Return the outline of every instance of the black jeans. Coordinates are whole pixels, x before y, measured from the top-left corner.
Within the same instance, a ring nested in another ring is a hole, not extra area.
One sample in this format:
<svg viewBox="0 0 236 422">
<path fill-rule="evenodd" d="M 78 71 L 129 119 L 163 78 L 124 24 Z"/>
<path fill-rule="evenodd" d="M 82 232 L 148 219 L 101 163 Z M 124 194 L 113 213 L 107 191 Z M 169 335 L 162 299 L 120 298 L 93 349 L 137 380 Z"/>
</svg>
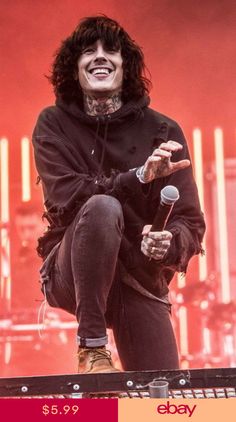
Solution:
<svg viewBox="0 0 236 422">
<path fill-rule="evenodd" d="M 148 298 L 122 282 L 118 255 L 124 227 L 122 208 L 118 200 L 110 196 L 102 195 L 95 195 L 88 200 L 80 210 L 71 224 L 67 229 L 57 252 L 51 279 L 48 286 L 48 294 L 50 290 L 49 303 L 75 314 L 79 323 L 78 332 L 78 342 L 81 346 L 98 347 L 107 344 L 106 327 L 112 328 L 119 356 L 124 370 L 178 369 L 178 357 L 175 339 L 170 319 L 170 305 Z"/>
</svg>

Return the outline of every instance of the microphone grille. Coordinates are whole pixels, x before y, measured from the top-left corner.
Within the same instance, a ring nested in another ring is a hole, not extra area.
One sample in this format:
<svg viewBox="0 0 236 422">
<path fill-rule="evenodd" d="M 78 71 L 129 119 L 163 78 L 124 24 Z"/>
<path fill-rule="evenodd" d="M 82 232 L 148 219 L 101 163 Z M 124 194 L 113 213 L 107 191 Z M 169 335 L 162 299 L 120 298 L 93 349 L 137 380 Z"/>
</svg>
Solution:
<svg viewBox="0 0 236 422">
<path fill-rule="evenodd" d="M 177 188 L 175 186 L 171 185 L 167 185 L 162 189 L 160 194 L 161 196 L 161 202 L 167 205 L 171 205 L 175 203 L 179 198 L 179 192 Z"/>
</svg>

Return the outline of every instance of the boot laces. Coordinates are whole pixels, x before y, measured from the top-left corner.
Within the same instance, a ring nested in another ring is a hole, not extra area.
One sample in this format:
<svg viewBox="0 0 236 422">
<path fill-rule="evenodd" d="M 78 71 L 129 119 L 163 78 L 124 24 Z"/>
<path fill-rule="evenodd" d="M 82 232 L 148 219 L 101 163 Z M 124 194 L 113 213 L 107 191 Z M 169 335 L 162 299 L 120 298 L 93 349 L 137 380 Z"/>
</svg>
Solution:
<svg viewBox="0 0 236 422">
<path fill-rule="evenodd" d="M 92 349 L 93 348 L 85 348 L 79 352 L 78 356 L 83 358 L 84 353 L 88 353 L 90 356 L 90 362 L 92 365 L 97 361 L 104 359 L 107 359 L 112 366 L 111 352 L 109 350 L 96 348 Z"/>
<path fill-rule="evenodd" d="M 106 359 L 108 360 L 110 364 L 112 364 L 111 359 L 111 352 L 109 350 L 103 349 L 96 349 L 91 353 L 92 355 L 91 360 L 91 364 L 92 364 L 99 360 Z"/>
</svg>

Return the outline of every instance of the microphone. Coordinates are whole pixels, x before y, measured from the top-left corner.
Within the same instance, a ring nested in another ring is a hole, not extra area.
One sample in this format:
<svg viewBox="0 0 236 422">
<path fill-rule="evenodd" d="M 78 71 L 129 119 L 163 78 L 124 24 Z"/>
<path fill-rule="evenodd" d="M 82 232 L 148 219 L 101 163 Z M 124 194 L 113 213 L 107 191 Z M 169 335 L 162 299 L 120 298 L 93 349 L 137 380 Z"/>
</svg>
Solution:
<svg viewBox="0 0 236 422">
<path fill-rule="evenodd" d="M 167 185 L 161 190 L 160 195 L 160 203 L 156 214 L 150 231 L 163 231 L 165 227 L 168 220 L 170 214 L 175 203 L 179 198 L 179 193 L 178 189 L 174 186 L 170 185 Z"/>
</svg>

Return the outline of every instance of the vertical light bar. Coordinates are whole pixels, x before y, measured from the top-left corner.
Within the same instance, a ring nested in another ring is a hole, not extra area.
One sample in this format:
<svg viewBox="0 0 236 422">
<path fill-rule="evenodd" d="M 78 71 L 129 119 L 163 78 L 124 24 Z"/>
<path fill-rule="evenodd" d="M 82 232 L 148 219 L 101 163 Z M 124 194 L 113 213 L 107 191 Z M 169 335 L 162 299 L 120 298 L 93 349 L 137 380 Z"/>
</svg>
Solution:
<svg viewBox="0 0 236 422">
<path fill-rule="evenodd" d="M 193 131 L 193 137 L 194 159 L 194 173 L 196 182 L 198 189 L 199 197 L 201 208 L 203 212 L 205 211 L 204 196 L 204 188 L 203 171 L 203 167 L 202 144 L 202 134 L 200 128 L 195 128 Z M 199 281 L 203 281 L 207 279 L 207 260 L 206 255 L 201 256 L 200 254 L 198 258 L 199 272 Z M 206 251 L 205 237 L 204 236 L 203 245 L 203 249 Z"/>
<path fill-rule="evenodd" d="M 11 304 L 11 293 L 10 270 L 10 253 L 9 234 L 9 230 L 8 226 L 9 222 L 9 162 L 8 141 L 5 137 L 0 140 L 0 170 L 1 182 L 0 186 L 1 190 L 0 192 L 1 202 L 1 222 L 2 226 L 0 231 L 1 243 L 1 296 L 8 311 L 10 310 Z"/>
<path fill-rule="evenodd" d="M 214 132 L 215 157 L 216 165 L 216 178 L 217 200 L 218 221 L 219 239 L 219 254 L 220 260 L 221 282 L 221 299 L 224 304 L 230 301 L 230 283 L 229 268 L 228 245 L 227 227 L 226 206 L 225 177 L 224 168 L 224 159 L 223 136 L 223 132 L 221 128 L 216 128 Z"/>
<path fill-rule="evenodd" d="M 12 352 L 12 345 L 10 341 L 6 341 L 6 343 L 4 345 L 4 361 L 5 365 L 8 365 L 10 363 Z"/>
<path fill-rule="evenodd" d="M 211 349 L 211 345 L 210 330 L 206 327 L 205 326 L 202 330 L 203 339 L 204 347 L 204 351 L 203 349 L 204 354 L 211 355 L 212 351 Z"/>
<path fill-rule="evenodd" d="M 21 140 L 21 165 L 22 185 L 22 201 L 28 201 L 31 199 L 31 195 L 30 174 L 30 143 L 28 138 L 24 136 Z"/>
</svg>

